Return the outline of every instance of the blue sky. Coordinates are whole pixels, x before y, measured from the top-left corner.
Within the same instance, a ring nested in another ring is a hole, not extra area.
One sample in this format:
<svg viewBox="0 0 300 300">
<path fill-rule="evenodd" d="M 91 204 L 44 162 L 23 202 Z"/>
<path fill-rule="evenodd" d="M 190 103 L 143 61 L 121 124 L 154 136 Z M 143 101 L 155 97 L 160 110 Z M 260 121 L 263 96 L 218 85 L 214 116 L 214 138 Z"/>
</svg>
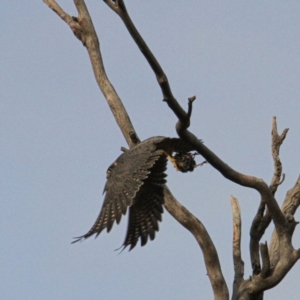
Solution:
<svg viewBox="0 0 300 300">
<path fill-rule="evenodd" d="M 137 246 L 133 251 L 120 254 L 114 251 L 124 241 L 127 224 L 127 217 L 107 235 L 104 231 L 98 238 L 71 245 L 72 237 L 84 234 L 90 229 L 100 210 L 106 169 L 120 153 L 120 146 L 127 146 L 95 81 L 86 51 L 67 26 L 41 1 L 6 1 L 1 4 L 0 91 L 1 135 L 0 270 L 0 299 L 213 299 L 212 292 L 200 249 L 191 235 L 166 212 L 155 240 L 144 247 Z M 299 1 L 205 1 L 155 1 L 126 1 L 127 7 L 135 23 L 167 74 L 175 97 L 185 107 L 189 96 L 196 95 L 191 129 L 211 149 L 236 170 L 263 178 L 268 184 L 272 178 L 273 168 L 270 146 L 272 116 L 277 116 L 279 131 L 291 128 L 281 150 L 281 158 L 286 179 L 277 193 L 277 199 L 281 204 L 287 191 L 294 185 L 300 171 L 300 128 L 299 124 L 300 102 L 300 38 Z M 154 75 L 118 17 L 101 1 L 87 1 L 100 41 L 106 72 L 122 100 L 141 139 L 156 135 L 176 136 L 175 127 L 176 119 L 163 100 Z M 229 195 L 237 197 L 241 204 L 243 228 L 242 252 L 245 263 L 245 279 L 251 274 L 248 249 L 249 227 L 259 202 L 259 195 L 254 191 L 240 187 L 226 180 L 208 164 L 190 174 L 178 174 L 170 165 L 168 171 L 168 185 L 176 197 L 204 223 L 217 247 L 224 275 L 231 291 L 233 275 L 232 252 L 232 221 Z M 295 300 L 299 298 L 300 263 L 298 263 L 279 286 L 265 294 L 265 299 L 287 299 Z M 60 5 L 70 14 L 77 15 L 72 1 L 59 1 Z M 300 245 L 299 232 L 296 228 L 293 242 L 296 249 Z M 269 240 L 271 227 L 263 240 Z"/>
</svg>

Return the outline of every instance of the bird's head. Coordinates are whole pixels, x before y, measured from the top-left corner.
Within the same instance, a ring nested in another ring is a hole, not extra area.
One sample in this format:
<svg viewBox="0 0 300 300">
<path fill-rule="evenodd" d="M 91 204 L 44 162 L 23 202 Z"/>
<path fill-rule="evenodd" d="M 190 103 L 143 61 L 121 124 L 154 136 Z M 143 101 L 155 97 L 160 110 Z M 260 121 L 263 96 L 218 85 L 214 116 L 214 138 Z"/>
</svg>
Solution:
<svg viewBox="0 0 300 300">
<path fill-rule="evenodd" d="M 192 172 L 198 166 L 202 165 L 207 162 L 206 161 L 200 164 L 197 164 L 194 158 L 194 157 L 199 154 L 197 152 L 192 154 L 193 153 L 185 152 L 178 152 L 180 153 L 176 153 L 173 157 L 175 161 L 176 166 L 178 170 L 184 173 L 188 172 Z"/>
</svg>

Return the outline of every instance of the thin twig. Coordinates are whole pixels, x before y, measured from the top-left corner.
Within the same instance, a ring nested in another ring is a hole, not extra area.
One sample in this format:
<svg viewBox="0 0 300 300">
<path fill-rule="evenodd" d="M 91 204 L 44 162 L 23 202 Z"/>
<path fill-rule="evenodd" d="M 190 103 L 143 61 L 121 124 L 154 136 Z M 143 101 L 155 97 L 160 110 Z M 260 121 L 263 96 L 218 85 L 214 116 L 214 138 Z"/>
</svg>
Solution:
<svg viewBox="0 0 300 300">
<path fill-rule="evenodd" d="M 45 4 L 46 4 L 60 17 L 61 17 L 62 20 L 66 22 L 69 26 L 76 25 L 76 24 L 70 15 L 69 15 L 58 5 L 56 1 L 52 0 L 43 0 Z"/>
</svg>

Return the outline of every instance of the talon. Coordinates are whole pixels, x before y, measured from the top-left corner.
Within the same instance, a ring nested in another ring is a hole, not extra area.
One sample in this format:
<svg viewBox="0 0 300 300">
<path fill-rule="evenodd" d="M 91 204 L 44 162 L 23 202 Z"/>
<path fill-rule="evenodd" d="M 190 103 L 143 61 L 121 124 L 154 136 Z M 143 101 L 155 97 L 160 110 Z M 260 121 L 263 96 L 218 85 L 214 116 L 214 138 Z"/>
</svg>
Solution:
<svg viewBox="0 0 300 300">
<path fill-rule="evenodd" d="M 202 163 L 195 165 L 194 169 L 195 168 L 199 166 L 202 166 L 207 163 L 207 161 L 203 161 Z"/>
<path fill-rule="evenodd" d="M 177 162 L 176 158 L 171 155 L 171 154 L 166 151 L 163 151 L 167 158 L 173 165 L 177 172 L 179 169 L 177 163 Z"/>
<path fill-rule="evenodd" d="M 180 171 L 179 170 L 176 159 L 173 157 L 168 155 L 168 159 L 171 161 L 173 165 L 176 170 L 176 171 Z"/>
</svg>

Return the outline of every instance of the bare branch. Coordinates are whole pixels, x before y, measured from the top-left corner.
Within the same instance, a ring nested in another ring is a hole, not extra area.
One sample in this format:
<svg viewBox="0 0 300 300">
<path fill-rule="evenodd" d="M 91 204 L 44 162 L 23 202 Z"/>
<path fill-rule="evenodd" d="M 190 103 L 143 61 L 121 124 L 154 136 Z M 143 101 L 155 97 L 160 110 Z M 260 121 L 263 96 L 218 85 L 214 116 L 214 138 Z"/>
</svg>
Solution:
<svg viewBox="0 0 300 300">
<path fill-rule="evenodd" d="M 186 120 L 179 120 L 176 126 L 177 132 L 180 137 L 191 144 L 195 150 L 196 150 L 214 167 L 221 172 L 223 176 L 232 181 L 244 186 L 250 187 L 255 189 L 260 193 L 262 202 L 266 203 L 271 216 L 274 222 L 276 232 L 279 238 L 280 259 L 274 268 L 271 276 L 263 280 L 260 276 L 254 276 L 252 281 L 249 281 L 248 292 L 252 294 L 257 294 L 263 292 L 264 290 L 272 288 L 280 282 L 299 258 L 299 254 L 298 251 L 294 250 L 291 244 L 291 229 L 295 228 L 295 222 L 290 227 L 284 215 L 283 215 L 273 194 L 270 189 L 263 180 L 252 176 L 248 176 L 237 172 L 227 165 L 203 144 L 200 144 L 195 136 L 187 130 L 186 124 L 187 124 Z"/>
<path fill-rule="evenodd" d="M 130 147 L 134 146 L 139 140 L 124 106 L 113 86 L 110 82 L 106 74 L 100 51 L 99 41 L 87 8 L 83 0 L 74 0 L 79 15 L 78 18 L 72 17 L 65 13 L 59 5 L 53 0 L 44 0 L 44 2 L 60 16 L 70 27 L 78 39 L 80 39 L 88 52 L 94 73 L 97 83 L 108 103 L 117 123 Z M 132 139 L 133 135 L 135 139 Z"/>
<path fill-rule="evenodd" d="M 272 236 L 270 246 L 268 252 L 267 244 L 261 244 L 260 248 L 263 264 L 261 272 L 259 276 L 254 277 L 248 290 L 254 293 L 260 292 L 273 287 L 281 281 L 293 266 L 299 258 L 299 251 L 294 250 L 291 241 L 294 230 L 297 223 L 294 219 L 293 216 L 300 203 L 300 176 L 295 185 L 287 194 L 283 205 L 281 209 L 286 219 L 286 230 L 282 233 L 280 233 L 275 229 Z M 273 118 L 272 135 L 272 153 L 274 161 L 274 175 L 270 187 L 273 195 L 275 194 L 278 187 L 282 181 L 281 177 L 282 167 L 279 157 L 279 153 L 280 147 L 289 129 L 285 129 L 279 137 L 277 130 L 276 117 Z M 258 222 L 258 227 L 260 227 L 264 230 L 267 226 L 262 222 L 268 220 L 268 211 L 262 218 L 263 211 L 260 211 L 259 215 L 262 216 Z M 255 230 L 259 238 L 261 238 L 259 230 Z M 259 240 L 256 238 L 255 243 Z"/>
<path fill-rule="evenodd" d="M 202 143 L 200 143 L 197 137 L 187 130 L 189 122 L 188 123 L 185 117 L 183 120 L 179 120 L 176 125 L 176 129 L 179 136 L 184 140 L 190 143 L 196 151 L 197 151 L 216 169 L 226 178 L 240 185 L 255 189 L 260 193 L 262 201 L 266 203 L 274 221 L 277 230 L 282 233 L 286 230 L 285 222 L 285 218 L 282 213 L 279 207 L 277 202 L 274 197 L 266 183 L 261 179 L 257 178 L 253 176 L 246 175 L 238 172 L 233 169 L 225 163 L 209 149 Z M 193 104 L 189 102 L 189 106 Z"/>
<path fill-rule="evenodd" d="M 242 280 L 244 275 L 244 263 L 241 256 L 241 215 L 240 208 L 238 200 L 232 196 L 231 197 L 231 203 L 233 218 L 233 258 L 234 264 L 235 278 L 235 282 Z"/>
<path fill-rule="evenodd" d="M 103 0 L 113 11 L 119 15 L 133 39 L 148 62 L 156 76 L 157 81 L 161 89 L 163 96 L 163 100 L 166 101 L 169 106 L 174 112 L 179 119 L 186 118 L 186 113 L 176 100 L 173 95 L 167 77 L 159 63 L 142 37 L 136 28 L 131 19 L 128 13 L 123 0 L 114 1 L 110 0 Z"/>
<path fill-rule="evenodd" d="M 261 272 L 260 272 L 259 259 L 257 246 L 260 240 L 271 220 L 271 213 L 268 209 L 264 216 L 265 205 L 263 198 L 252 224 L 251 231 L 251 240 L 250 244 L 251 258 L 254 274 L 259 274 L 259 276 L 254 276 L 249 288 L 249 292 L 257 293 L 273 287 L 279 283 L 289 271 L 298 259 L 297 251 L 293 249 L 291 242 L 292 235 L 296 225 L 293 215 L 300 202 L 300 176 L 293 189 L 289 191 L 284 202 L 282 209 L 281 209 L 285 218 L 285 230 L 281 232 L 277 228 L 275 222 L 275 229 L 272 236 L 269 251 L 266 244 L 261 244 L 260 249 L 263 265 Z M 284 179 L 284 173 L 282 178 L 282 167 L 279 155 L 280 147 L 289 129 L 285 129 L 281 135 L 278 136 L 276 119 L 274 116 L 272 126 L 272 154 L 274 162 L 274 174 L 270 186 L 270 190 L 274 196 L 278 187 Z M 259 268 L 255 269 L 257 265 Z"/>
<path fill-rule="evenodd" d="M 294 230 L 297 223 L 294 219 L 293 216 L 300 203 L 300 176 L 294 187 L 288 192 L 281 210 L 285 218 L 285 230 L 281 232 L 278 229 L 275 222 L 275 229 L 272 236 L 269 251 L 266 243 L 260 245 L 260 249 L 263 265 L 261 272 L 258 276 L 254 276 L 253 279 L 249 285 L 249 292 L 255 294 L 271 288 L 278 284 L 285 276 L 299 258 L 299 251 L 294 250 L 291 241 Z M 274 173 L 270 187 L 270 190 L 274 196 L 278 187 L 284 179 L 284 174 L 282 180 L 282 165 L 279 156 L 280 147 L 289 129 L 285 129 L 281 135 L 278 136 L 276 119 L 274 116 L 272 127 L 272 154 L 274 162 Z M 256 262 L 259 258 L 257 255 L 257 245 L 260 239 L 270 222 L 270 213 L 272 216 L 272 211 L 267 211 L 263 217 L 264 209 L 264 199 L 262 199 L 261 205 L 255 218 L 254 218 L 251 230 L 251 244 L 250 249 L 255 249 L 255 256 L 253 261 Z"/>
<path fill-rule="evenodd" d="M 276 192 L 278 187 L 284 180 L 285 176 L 282 172 L 282 165 L 279 157 L 280 147 L 284 140 L 286 136 L 289 129 L 285 129 L 281 135 L 278 134 L 277 127 L 276 117 L 273 117 L 272 128 L 272 147 L 271 145 L 272 151 L 272 155 L 274 162 L 274 173 L 270 186 L 271 192 L 272 190 L 273 196 Z M 282 180 L 281 178 L 282 175 Z"/>
<path fill-rule="evenodd" d="M 210 237 L 203 224 L 191 213 L 182 205 L 175 199 L 168 188 L 165 188 L 165 206 L 169 213 L 183 226 L 191 232 L 196 239 L 202 251 L 209 278 L 213 289 L 214 295 L 214 299 L 219 300 L 224 300 L 229 299 L 229 294 L 227 286 L 224 278 L 222 273 L 217 252 L 213 243 Z"/>
<path fill-rule="evenodd" d="M 71 16 L 64 12 L 64 10 L 57 4 L 55 0 L 43 0 L 45 4 L 46 4 L 63 20 L 71 27 L 72 26 L 77 26 L 76 22 L 74 21 L 73 20 Z"/>
<path fill-rule="evenodd" d="M 256 294 L 266 290 L 272 288 L 282 281 L 286 274 L 288 273 L 299 258 L 300 253 L 292 248 L 289 244 L 289 241 L 285 239 L 281 245 L 281 250 L 283 254 L 273 270 L 271 265 L 271 274 L 266 278 L 262 278 L 259 274 L 258 276 L 254 276 L 248 286 L 248 292 L 251 294 Z"/>
</svg>

